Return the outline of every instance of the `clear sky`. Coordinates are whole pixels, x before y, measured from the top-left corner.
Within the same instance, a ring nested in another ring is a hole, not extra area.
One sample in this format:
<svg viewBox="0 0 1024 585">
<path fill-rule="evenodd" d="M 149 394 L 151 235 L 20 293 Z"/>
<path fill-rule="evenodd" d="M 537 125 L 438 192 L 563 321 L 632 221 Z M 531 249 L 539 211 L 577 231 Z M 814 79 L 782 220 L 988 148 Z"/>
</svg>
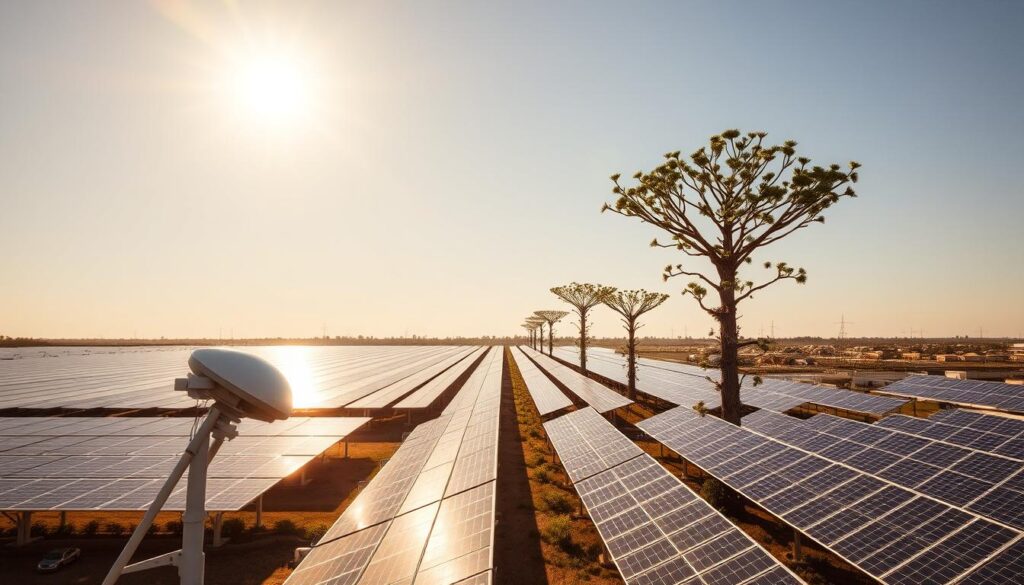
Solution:
<svg viewBox="0 0 1024 585">
<path fill-rule="evenodd" d="M 281 2 L 22 2 L 0 3 L 0 334 L 35 336 L 309 336 L 321 334 L 430 335 L 514 334 L 531 310 L 559 306 L 547 289 L 574 280 L 671 292 L 673 297 L 650 317 L 644 334 L 705 334 L 712 321 L 678 292 L 686 281 L 660 282 L 661 269 L 675 254 L 646 247 L 655 232 L 633 220 L 598 212 L 609 195 L 609 174 L 653 168 L 668 150 L 691 151 L 725 128 L 767 131 L 773 140 L 792 138 L 817 162 L 863 162 L 860 197 L 837 205 L 824 226 L 811 227 L 759 257 L 807 267 L 808 285 L 778 284 L 741 308 L 744 333 L 804 334 L 834 336 L 845 313 L 851 335 L 978 335 L 1024 335 L 1024 183 L 1020 169 L 1024 153 L 1024 4 L 1017 2 L 507 2 Z M 607 309 L 596 314 L 596 335 L 616 334 L 619 325 Z"/>
</svg>

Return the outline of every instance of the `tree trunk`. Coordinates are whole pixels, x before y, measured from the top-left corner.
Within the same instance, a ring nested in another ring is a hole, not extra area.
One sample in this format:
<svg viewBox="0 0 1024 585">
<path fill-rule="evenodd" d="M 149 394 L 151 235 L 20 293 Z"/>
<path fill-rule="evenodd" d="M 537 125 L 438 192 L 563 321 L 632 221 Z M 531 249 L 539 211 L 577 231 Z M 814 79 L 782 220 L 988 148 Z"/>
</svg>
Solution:
<svg viewBox="0 0 1024 585">
<path fill-rule="evenodd" d="M 553 357 L 553 322 L 549 322 L 548 329 L 548 341 L 549 357 Z"/>
<path fill-rule="evenodd" d="M 587 346 L 587 323 L 586 325 L 587 312 L 584 308 L 579 311 L 580 325 L 580 367 L 584 374 L 588 371 L 586 366 L 587 360 L 586 348 Z"/>
<path fill-rule="evenodd" d="M 720 325 L 721 349 L 721 358 L 720 362 L 721 382 L 720 386 L 722 410 L 722 418 L 738 426 L 741 424 L 741 408 L 738 363 L 738 328 L 736 310 L 735 291 L 723 284 L 727 282 L 734 282 L 736 277 L 734 270 L 722 277 L 723 287 L 720 292 L 721 306 L 716 316 Z"/>
<path fill-rule="evenodd" d="M 627 375 L 628 397 L 632 400 L 636 400 L 636 346 L 635 337 L 636 325 L 635 321 L 629 321 L 627 328 L 628 332 L 627 343 Z"/>
</svg>

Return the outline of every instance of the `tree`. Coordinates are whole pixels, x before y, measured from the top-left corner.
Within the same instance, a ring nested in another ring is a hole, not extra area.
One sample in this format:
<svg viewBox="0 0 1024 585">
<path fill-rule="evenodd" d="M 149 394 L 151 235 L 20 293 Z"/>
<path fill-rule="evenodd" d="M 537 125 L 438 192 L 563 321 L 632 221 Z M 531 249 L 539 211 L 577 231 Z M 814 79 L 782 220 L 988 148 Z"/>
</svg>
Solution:
<svg viewBox="0 0 1024 585">
<path fill-rule="evenodd" d="M 526 338 L 528 343 L 532 346 L 533 336 L 536 326 L 530 323 L 525 323 L 525 322 L 520 325 L 528 332 Z"/>
<path fill-rule="evenodd" d="M 740 340 L 737 305 L 768 286 L 784 280 L 806 283 L 807 273 L 784 262 L 764 262 L 771 275 L 759 284 L 739 278 L 741 266 L 751 263 L 754 253 L 812 224 L 825 221 L 823 213 L 842 198 L 856 196 L 850 184 L 857 182 L 859 163 L 850 162 L 847 171 L 838 165 L 812 166 L 810 158 L 798 157 L 794 140 L 771 146 L 764 145 L 765 132 L 740 133 L 737 129 L 710 137 L 710 144 L 683 158 L 678 151 L 664 155 L 665 162 L 651 171 L 633 174 L 636 184 L 623 187 L 619 174 L 611 176 L 617 198 L 613 206 L 606 203 L 601 210 L 640 219 L 669 233 L 671 242 L 651 241 L 651 247 L 673 248 L 688 256 L 707 259 L 714 271 L 703 272 L 687 263 L 666 266 L 664 280 L 682 275 L 694 278 L 683 291 L 718 322 L 721 348 L 721 380 L 718 384 L 722 405 L 722 418 L 739 426 L 741 413 L 738 350 L 746 345 L 765 344 L 764 340 Z M 708 297 L 708 287 L 718 295 L 717 307 Z"/>
<path fill-rule="evenodd" d="M 525 319 L 525 322 L 533 325 L 535 329 L 534 333 L 532 346 L 534 349 L 538 349 L 538 344 L 543 342 L 543 327 L 546 322 L 544 319 L 535 315 L 532 315 Z M 538 329 L 539 331 L 539 341 L 538 338 Z"/>
<path fill-rule="evenodd" d="M 548 326 L 548 342 L 549 356 L 553 355 L 553 339 L 554 323 L 558 321 L 568 314 L 568 311 L 548 310 L 534 311 L 535 315 L 545 320 Z M 541 353 L 544 345 L 541 342 Z M 541 341 L 543 342 L 543 331 L 542 332 Z"/>
<path fill-rule="evenodd" d="M 590 309 L 601 304 L 605 298 L 617 290 L 613 287 L 591 284 L 582 284 L 574 282 L 570 284 L 552 288 L 551 292 L 573 307 L 579 320 L 578 324 L 580 356 L 580 368 L 586 373 L 586 363 L 587 357 L 586 352 L 588 336 L 587 332 L 588 316 Z"/>
<path fill-rule="evenodd" d="M 628 395 L 631 400 L 635 400 L 636 388 L 636 331 L 643 326 L 639 324 L 639 317 L 659 306 L 669 298 L 668 294 L 650 292 L 642 290 L 631 290 L 619 291 L 606 297 L 603 302 L 609 307 L 621 315 L 623 324 L 627 332 L 627 377 Z"/>
</svg>

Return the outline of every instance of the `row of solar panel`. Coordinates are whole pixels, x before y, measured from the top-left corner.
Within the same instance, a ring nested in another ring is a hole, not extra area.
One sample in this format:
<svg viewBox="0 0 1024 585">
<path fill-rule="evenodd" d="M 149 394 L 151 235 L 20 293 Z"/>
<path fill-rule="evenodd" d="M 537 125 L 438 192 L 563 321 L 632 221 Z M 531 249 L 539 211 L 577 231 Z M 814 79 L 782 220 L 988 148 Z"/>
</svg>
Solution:
<svg viewBox="0 0 1024 585">
<path fill-rule="evenodd" d="M 750 384 L 741 391 L 742 402 L 751 406 L 781 412 L 809 403 L 826 407 L 879 416 L 900 409 L 908 401 L 900 399 L 777 379 L 767 378 L 757 387 Z M 691 406 L 702 401 L 708 409 L 720 407 L 720 395 L 704 369 L 664 361 L 665 366 L 652 366 L 653 360 L 641 360 L 637 366 L 637 386 L 642 392 L 674 404 Z M 589 349 L 588 354 L 588 370 L 622 384 L 626 384 L 626 358 L 612 352 Z M 578 348 L 559 347 L 561 357 L 574 364 L 579 360 Z"/>
<path fill-rule="evenodd" d="M 32 418 L 4 419 L 7 431 L 18 435 L 4 435 L 0 450 L 0 509 L 26 511 L 36 510 L 139 509 L 146 507 L 176 463 L 188 442 L 194 420 L 178 418 Z M 213 510 L 238 509 L 281 479 L 290 475 L 344 437 L 367 422 L 368 418 L 339 418 L 301 419 L 270 423 L 240 424 L 244 431 L 251 431 L 223 444 L 210 465 L 209 476 L 222 490 L 208 490 L 208 498 Z M 153 429 L 160 434 L 131 434 L 142 429 Z M 306 434 L 313 432 L 330 433 L 320 436 Z M 238 486 L 234 492 L 225 491 L 232 486 Z M 182 502 L 171 499 L 172 507 Z M 183 498 L 183 484 L 178 491 Z M 52 434 L 63 431 L 75 434 Z M 125 433 L 108 434 L 117 430 Z"/>
<path fill-rule="evenodd" d="M 633 404 L 631 400 L 603 385 L 565 366 L 552 358 L 527 347 L 526 354 L 581 400 L 599 412 L 609 412 Z"/>
<path fill-rule="evenodd" d="M 417 426 L 383 468 L 345 511 L 286 581 L 290 585 L 378 583 L 437 584 L 461 583 L 465 585 L 491 583 L 498 433 L 503 352 L 490 351 L 439 417 Z"/>
<path fill-rule="evenodd" d="M 938 376 L 914 375 L 885 386 L 882 391 L 890 394 L 969 406 L 976 406 L 1017 413 L 1024 413 L 1024 393 L 1019 386 L 998 382 L 974 380 L 960 380 Z"/>
<path fill-rule="evenodd" d="M 585 408 L 544 423 L 546 432 L 574 484 L 623 579 L 631 585 L 680 584 L 693 585 L 794 584 L 803 583 L 762 548 L 686 487 L 682 482 L 640 449 L 593 409 Z"/>
<path fill-rule="evenodd" d="M 443 387 L 428 382 L 459 367 L 463 373 L 482 349 L 448 346 L 402 346 L 394 347 L 250 347 L 243 349 L 266 358 L 282 370 L 295 388 L 294 399 L 296 408 L 382 408 L 404 402 L 403 408 L 424 408 L 425 397 L 436 399 L 458 375 L 450 377 Z M 179 348 L 174 351 L 121 353 L 0 361 L 0 408 L 100 408 L 135 409 L 150 408 L 181 409 L 196 405 L 186 394 L 173 391 L 173 380 L 187 371 L 189 348 Z M 423 396 L 412 399 L 422 389 Z"/>
<path fill-rule="evenodd" d="M 928 438 L 915 436 L 890 429 L 826 415 L 818 415 L 806 421 L 762 411 L 743 418 L 745 426 L 789 444 L 838 462 L 953 505 L 965 508 L 979 515 L 1024 530 L 1024 462 L 981 452 Z"/>
<path fill-rule="evenodd" d="M 875 578 L 888 584 L 952 583 L 1022 537 L 1020 532 L 853 468 L 807 452 L 748 429 L 734 426 L 713 416 L 700 416 L 690 409 L 677 408 L 641 422 L 638 426 L 691 462 Z M 1013 583 L 1005 580 L 992 583 Z"/>
<path fill-rule="evenodd" d="M 943 412 L 963 412 L 958 410 L 943 411 L 928 419 L 903 416 L 892 416 L 879 421 L 879 426 L 938 440 L 970 448 L 1024 460 L 1024 433 L 1011 433 L 1024 421 L 992 415 L 970 414 L 971 417 L 981 417 L 982 423 L 978 426 L 964 425 L 959 421 L 967 417 L 959 415 L 948 417 L 942 416 Z M 984 419 L 995 419 L 988 427 L 994 430 L 986 430 Z"/>
<path fill-rule="evenodd" d="M 540 415 L 544 416 L 572 406 L 572 402 L 523 352 L 520 348 L 516 347 L 512 349 L 513 362 L 515 362 Z"/>
</svg>

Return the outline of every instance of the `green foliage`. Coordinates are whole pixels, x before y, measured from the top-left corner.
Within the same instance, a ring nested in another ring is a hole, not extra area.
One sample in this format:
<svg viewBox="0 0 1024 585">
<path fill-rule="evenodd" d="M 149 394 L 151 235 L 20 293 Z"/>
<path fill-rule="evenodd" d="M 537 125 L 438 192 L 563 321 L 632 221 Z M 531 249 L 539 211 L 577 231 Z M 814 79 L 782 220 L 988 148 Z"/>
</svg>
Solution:
<svg viewBox="0 0 1024 585">
<path fill-rule="evenodd" d="M 558 546 L 564 549 L 569 548 L 572 542 L 572 527 L 570 518 L 566 514 L 553 517 L 544 528 L 542 532 L 542 538 L 547 542 Z"/>
<path fill-rule="evenodd" d="M 34 522 L 30 527 L 30 535 L 34 537 L 41 537 L 45 536 L 49 533 L 49 529 L 44 523 L 40 522 Z"/>
<path fill-rule="evenodd" d="M 545 459 L 543 455 L 539 453 L 535 453 L 530 456 L 526 463 L 528 467 L 532 468 L 540 466 L 545 463 Z"/>
<path fill-rule="evenodd" d="M 176 520 L 172 520 L 165 523 L 165 531 L 174 535 L 181 535 L 183 531 L 183 522 Z"/>
<path fill-rule="evenodd" d="M 121 524 L 116 522 L 106 524 L 104 529 L 107 533 L 115 535 L 122 535 L 125 531 L 125 527 Z"/>
<path fill-rule="evenodd" d="M 244 533 L 246 526 L 245 521 L 240 518 L 229 518 L 222 521 L 221 530 L 223 536 L 231 538 L 236 538 Z"/>
<path fill-rule="evenodd" d="M 312 542 L 316 543 L 325 535 L 328 530 L 328 525 L 321 523 L 307 530 L 307 536 Z"/>
<path fill-rule="evenodd" d="M 61 536 L 73 536 L 76 532 L 76 526 L 72 523 L 66 523 L 62 526 L 58 525 L 60 526 L 54 529 L 54 535 Z"/>
<path fill-rule="evenodd" d="M 713 507 L 719 510 L 724 509 L 727 503 L 727 488 L 719 480 L 709 477 L 703 482 L 700 492 L 701 497 Z"/>
<path fill-rule="evenodd" d="M 545 510 L 557 514 L 567 514 L 573 511 L 573 502 L 567 495 L 557 488 L 551 487 L 547 487 L 540 492 L 540 498 L 543 504 Z"/>
<path fill-rule="evenodd" d="M 83 526 L 82 534 L 86 536 L 91 536 L 95 535 L 98 531 L 100 527 L 100 523 L 95 520 L 91 520 Z"/>
</svg>

